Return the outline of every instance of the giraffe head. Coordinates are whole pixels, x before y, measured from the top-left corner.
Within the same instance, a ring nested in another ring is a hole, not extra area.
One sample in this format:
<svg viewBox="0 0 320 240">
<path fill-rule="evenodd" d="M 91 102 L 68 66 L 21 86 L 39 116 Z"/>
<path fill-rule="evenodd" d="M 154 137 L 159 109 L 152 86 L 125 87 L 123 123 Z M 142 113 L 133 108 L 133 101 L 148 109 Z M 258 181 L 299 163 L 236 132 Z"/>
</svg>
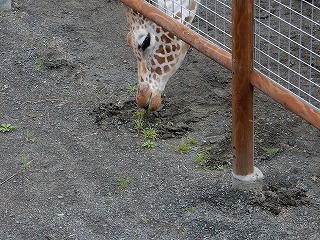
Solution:
<svg viewBox="0 0 320 240">
<path fill-rule="evenodd" d="M 168 79 L 177 71 L 186 55 L 189 45 L 184 42 L 165 29 L 159 26 L 139 13 L 135 12 L 131 9 L 127 7 L 127 19 L 130 26 L 130 31 L 127 36 L 128 43 L 132 48 L 137 59 L 138 71 L 138 79 L 139 83 L 136 98 L 137 105 L 149 111 L 156 111 L 161 106 L 161 94 L 165 88 Z M 172 1 L 148 1 L 151 2 L 157 2 L 157 5 L 169 10 L 171 9 L 174 18 L 178 19 L 185 24 L 189 23 L 193 20 L 197 5 L 195 0 L 176 0 Z M 184 8 L 181 8 L 180 2 L 182 2 Z"/>
</svg>

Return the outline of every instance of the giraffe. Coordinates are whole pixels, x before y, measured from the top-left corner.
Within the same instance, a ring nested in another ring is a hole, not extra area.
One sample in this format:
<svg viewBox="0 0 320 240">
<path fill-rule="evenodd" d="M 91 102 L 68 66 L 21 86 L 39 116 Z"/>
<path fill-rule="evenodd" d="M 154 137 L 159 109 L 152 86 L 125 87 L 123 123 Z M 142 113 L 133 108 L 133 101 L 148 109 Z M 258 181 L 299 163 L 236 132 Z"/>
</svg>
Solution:
<svg viewBox="0 0 320 240">
<path fill-rule="evenodd" d="M 127 36 L 127 42 L 132 47 L 137 60 L 138 78 L 138 88 L 136 96 L 136 102 L 138 106 L 143 108 L 150 112 L 158 110 L 161 105 L 161 94 L 164 90 L 169 78 L 175 73 L 182 63 L 190 46 L 186 43 L 174 35 L 145 17 L 141 14 L 134 11 L 130 8 L 126 6 L 127 20 L 130 27 L 130 30 Z M 166 9 L 171 13 L 173 18 L 177 19 L 186 25 L 192 22 L 200 0 L 148 0 L 149 3 L 160 7 L 160 9 Z"/>
</svg>

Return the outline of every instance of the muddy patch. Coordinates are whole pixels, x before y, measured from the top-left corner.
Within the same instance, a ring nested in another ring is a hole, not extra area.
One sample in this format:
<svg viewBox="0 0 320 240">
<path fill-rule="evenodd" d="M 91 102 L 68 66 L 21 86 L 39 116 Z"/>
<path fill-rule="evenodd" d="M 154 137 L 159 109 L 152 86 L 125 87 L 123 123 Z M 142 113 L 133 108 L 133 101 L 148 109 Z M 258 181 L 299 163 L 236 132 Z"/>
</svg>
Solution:
<svg viewBox="0 0 320 240">
<path fill-rule="evenodd" d="M 95 118 L 95 122 L 96 124 L 104 129 L 106 129 L 108 125 L 121 125 L 130 123 L 132 118 L 135 104 L 134 101 L 126 101 L 128 102 L 120 103 L 103 103 L 99 104 L 95 109 L 94 107 L 93 111 L 89 114 L 94 116 Z"/>
<path fill-rule="evenodd" d="M 257 191 L 252 194 L 249 198 L 249 203 L 252 205 L 258 206 L 265 210 L 269 211 L 277 215 L 291 207 L 297 207 L 303 205 L 310 204 L 311 200 L 307 193 L 308 189 L 300 183 L 294 183 L 282 181 L 273 182 L 268 180 L 263 186 L 261 191 Z"/>
<path fill-rule="evenodd" d="M 159 139 L 165 139 L 184 136 L 188 133 L 193 131 L 192 123 L 198 122 L 209 114 L 211 114 L 207 111 L 201 111 L 194 112 L 189 106 L 181 106 L 175 105 L 164 99 L 162 109 L 153 113 L 145 113 L 143 117 L 144 125 L 146 127 L 150 126 L 157 129 Z M 110 127 L 115 127 L 124 126 L 132 130 L 136 129 L 135 123 L 136 113 L 143 110 L 138 108 L 134 100 L 130 100 L 125 102 L 119 102 L 101 103 L 93 109 L 93 111 L 89 114 L 95 116 L 95 123 L 104 130 L 106 130 Z"/>
</svg>

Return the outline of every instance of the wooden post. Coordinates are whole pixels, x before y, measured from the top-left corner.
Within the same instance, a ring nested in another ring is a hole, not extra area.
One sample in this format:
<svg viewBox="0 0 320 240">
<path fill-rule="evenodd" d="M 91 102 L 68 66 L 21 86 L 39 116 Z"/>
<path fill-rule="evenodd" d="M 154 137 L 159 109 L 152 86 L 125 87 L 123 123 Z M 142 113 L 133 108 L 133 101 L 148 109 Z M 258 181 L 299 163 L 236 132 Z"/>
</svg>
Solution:
<svg viewBox="0 0 320 240">
<path fill-rule="evenodd" d="M 253 128 L 254 124 L 253 119 L 253 87 L 250 81 L 250 77 L 253 70 L 253 64 L 254 58 L 253 54 L 254 38 L 254 0 L 233 0 L 232 3 L 232 83 L 232 141 L 233 163 L 233 174 L 236 179 L 244 180 L 248 181 L 255 180 L 262 177 L 262 173 L 254 168 L 254 132 Z M 257 176 L 256 172 L 260 172 Z"/>
</svg>

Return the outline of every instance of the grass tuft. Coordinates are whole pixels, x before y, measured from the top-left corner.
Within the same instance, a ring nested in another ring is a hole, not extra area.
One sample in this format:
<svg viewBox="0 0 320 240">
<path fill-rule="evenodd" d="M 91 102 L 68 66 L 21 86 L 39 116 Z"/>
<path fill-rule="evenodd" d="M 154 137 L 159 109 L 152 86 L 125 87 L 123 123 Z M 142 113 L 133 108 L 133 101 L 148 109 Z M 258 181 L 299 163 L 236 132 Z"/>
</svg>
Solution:
<svg viewBox="0 0 320 240">
<path fill-rule="evenodd" d="M 154 148 L 156 145 L 156 143 L 151 141 L 152 140 L 148 140 L 141 145 L 143 148 Z"/>
<path fill-rule="evenodd" d="M 127 92 L 132 93 L 132 92 L 136 92 L 138 89 L 138 87 L 137 86 L 133 86 L 129 83 L 128 83 L 126 88 Z"/>
<path fill-rule="evenodd" d="M 123 189 L 127 188 L 129 183 L 131 179 L 132 178 L 128 176 L 124 176 L 124 175 L 122 172 L 119 176 L 118 180 L 119 184 L 119 186 L 122 190 Z"/>
<path fill-rule="evenodd" d="M 37 62 L 34 67 L 34 70 L 37 72 L 41 72 L 43 68 L 44 61 L 43 57 L 39 56 L 41 57 L 38 57 Z"/>
<path fill-rule="evenodd" d="M 197 155 L 195 159 L 193 160 L 197 163 L 202 164 L 200 165 L 205 165 L 207 162 L 209 158 L 209 154 L 210 148 L 199 148 L 197 152 Z"/>
<path fill-rule="evenodd" d="M 272 155 L 276 153 L 281 149 L 278 148 L 272 148 L 274 147 L 269 148 L 265 147 L 261 147 L 261 149 L 269 155 Z"/>
<path fill-rule="evenodd" d="M 176 149 L 176 151 L 182 154 L 189 152 L 191 148 L 188 142 L 187 144 L 183 139 L 179 144 Z"/>
<path fill-rule="evenodd" d="M 146 127 L 148 128 L 143 129 L 141 133 L 143 134 L 141 135 L 148 139 L 156 140 L 158 137 L 157 129 L 155 129 L 150 127 Z"/>
<path fill-rule="evenodd" d="M 1 124 L 0 127 L 0 132 L 4 133 L 11 132 L 16 129 L 16 126 L 14 126 L 10 124 L 4 123 L 5 124 Z"/>
</svg>

